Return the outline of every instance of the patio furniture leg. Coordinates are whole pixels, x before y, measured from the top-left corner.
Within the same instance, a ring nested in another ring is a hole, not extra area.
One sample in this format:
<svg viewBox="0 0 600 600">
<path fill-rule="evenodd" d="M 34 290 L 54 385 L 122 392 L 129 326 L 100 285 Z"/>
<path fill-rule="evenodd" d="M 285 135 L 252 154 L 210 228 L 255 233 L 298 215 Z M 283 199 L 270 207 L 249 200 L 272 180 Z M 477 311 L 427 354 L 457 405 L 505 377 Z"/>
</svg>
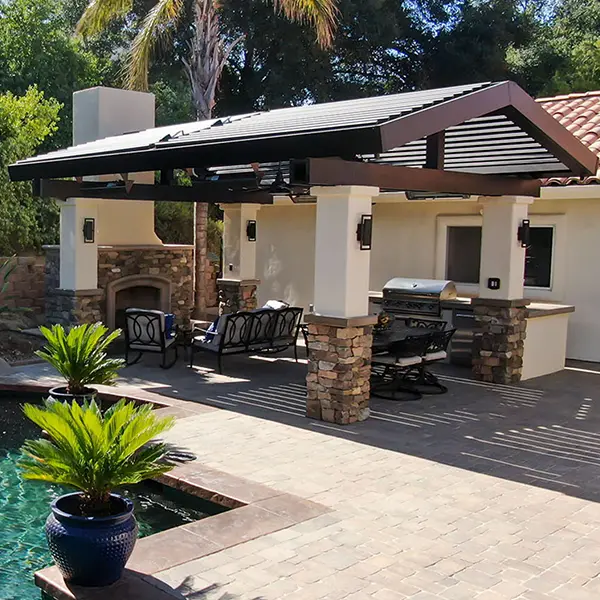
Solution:
<svg viewBox="0 0 600 600">
<path fill-rule="evenodd" d="M 383 374 L 375 373 L 376 381 L 373 382 L 371 388 L 371 394 L 376 397 L 389 400 L 400 401 L 413 401 L 420 400 L 422 396 L 421 392 L 411 385 L 406 383 L 405 374 L 391 367 L 385 366 Z"/>
<path fill-rule="evenodd" d="M 161 368 L 165 369 L 169 369 L 170 368 L 177 362 L 178 358 L 178 350 L 177 345 L 173 345 L 175 355 L 173 361 L 167 364 L 166 359 L 169 349 L 168 347 L 162 355 L 162 357 Z"/>
<path fill-rule="evenodd" d="M 305 347 L 306 355 L 307 359 L 309 357 L 309 353 L 308 332 L 308 328 L 305 324 L 305 326 L 300 325 L 300 332 L 301 330 L 305 343 Z"/>
<path fill-rule="evenodd" d="M 421 394 L 428 395 L 438 395 L 447 393 L 448 388 L 439 381 L 435 374 L 427 370 L 425 365 L 423 364 L 408 373 L 407 378 L 411 383 Z"/>
<path fill-rule="evenodd" d="M 125 356 L 126 364 L 127 366 L 131 366 L 137 363 L 138 363 L 141 358 L 143 353 L 142 352 L 138 352 L 136 357 L 133 361 L 129 361 L 129 353 L 130 352 L 126 351 Z"/>
<path fill-rule="evenodd" d="M 218 373 L 221 374 L 222 374 L 222 356 L 220 353 L 217 355 L 218 369 Z"/>
<path fill-rule="evenodd" d="M 298 359 L 297 344 L 294 345 L 294 350 L 295 362 L 298 363 Z"/>
<path fill-rule="evenodd" d="M 190 346 L 190 358 L 189 365 L 191 369 L 193 367 L 194 351 L 194 346 L 193 341 L 192 344 Z"/>
</svg>

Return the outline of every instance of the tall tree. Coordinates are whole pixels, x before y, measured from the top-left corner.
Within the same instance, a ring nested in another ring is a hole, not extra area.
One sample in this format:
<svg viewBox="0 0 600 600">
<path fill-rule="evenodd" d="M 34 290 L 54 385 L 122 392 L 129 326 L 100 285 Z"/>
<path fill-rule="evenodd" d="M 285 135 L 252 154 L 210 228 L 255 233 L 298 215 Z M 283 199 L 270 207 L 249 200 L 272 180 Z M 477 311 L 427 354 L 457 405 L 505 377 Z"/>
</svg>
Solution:
<svg viewBox="0 0 600 600">
<path fill-rule="evenodd" d="M 219 114 L 230 114 L 244 111 L 351 98 L 413 89 L 420 84 L 422 76 L 422 42 L 428 35 L 424 27 L 424 13 L 430 14 L 435 0 L 422 0 L 417 11 L 414 2 L 403 2 L 399 0 L 339 0 L 340 17 L 333 46 L 327 52 L 311 41 L 310 32 L 297 24 L 281 20 L 263 3 L 244 0 L 228 0 L 229 10 L 223 14 L 223 23 L 232 39 L 244 33 L 244 40 L 233 51 L 224 72 L 218 103 Z M 443 19 L 441 10 L 436 13 L 436 19 Z"/>
<path fill-rule="evenodd" d="M 513 46 L 519 46 L 528 40 L 535 22 L 530 9 L 523 10 L 523 3 L 519 0 L 464 0 L 455 6 L 457 12 L 453 23 L 448 27 L 443 27 L 425 42 L 424 49 L 425 57 L 424 64 L 427 82 L 431 87 L 490 80 L 501 80 L 509 77 L 509 70 L 506 60 L 507 50 Z"/>
<path fill-rule="evenodd" d="M 181 57 L 191 87 L 193 103 L 197 119 L 209 119 L 212 115 L 219 81 L 224 68 L 233 50 L 243 40 L 243 35 L 231 40 L 221 26 L 221 12 L 227 10 L 227 1 L 223 6 L 219 0 L 192 0 L 191 8 L 184 0 L 158 0 L 147 13 L 138 32 L 131 45 L 126 65 L 126 85 L 133 89 L 148 90 L 148 76 L 151 59 L 157 43 L 170 41 L 179 26 L 188 27 L 191 33 L 187 41 L 187 50 Z M 331 46 L 338 13 L 337 0 L 272 0 L 273 7 L 290 20 L 307 23 L 314 29 L 319 44 L 324 47 Z M 124 18 L 133 9 L 133 0 L 91 0 L 77 25 L 77 31 L 85 37 L 103 32 L 115 19 Z M 195 208 L 195 308 L 197 315 L 205 309 L 205 270 L 207 246 L 208 205 L 196 203 Z M 190 18 L 190 22 L 183 22 L 186 17 Z"/>
<path fill-rule="evenodd" d="M 538 24 L 536 35 L 532 37 L 529 43 L 517 48 L 510 48 L 507 57 L 507 61 L 514 78 L 524 85 L 530 93 L 537 95 L 545 95 L 574 92 L 583 92 L 600 88 L 600 2 L 596 0 L 561 0 L 549 18 Z"/>
<path fill-rule="evenodd" d="M 60 147 L 70 144 L 71 138 L 71 94 L 75 90 L 96 85 L 102 80 L 103 70 L 107 64 L 85 49 L 80 42 L 74 39 L 66 21 L 59 0 L 0 0 L 0 87 L 0 91 L 10 91 L 18 95 L 25 94 L 30 85 L 34 84 L 49 97 L 56 98 L 63 106 L 60 125 L 55 135 L 45 141 L 45 145 Z"/>
<path fill-rule="evenodd" d="M 56 243 L 58 228 L 57 209 L 52 202 L 41 202 L 32 196 L 31 184 L 27 182 L 10 183 L 8 175 L 8 165 L 16 161 L 31 156 L 45 140 L 55 132 L 60 105 L 56 100 L 45 98 L 43 93 L 33 87 L 20 96 L 8 92 L 0 95 L 0 255 L 5 256 L 24 251 L 39 250 L 43 243 Z"/>
</svg>

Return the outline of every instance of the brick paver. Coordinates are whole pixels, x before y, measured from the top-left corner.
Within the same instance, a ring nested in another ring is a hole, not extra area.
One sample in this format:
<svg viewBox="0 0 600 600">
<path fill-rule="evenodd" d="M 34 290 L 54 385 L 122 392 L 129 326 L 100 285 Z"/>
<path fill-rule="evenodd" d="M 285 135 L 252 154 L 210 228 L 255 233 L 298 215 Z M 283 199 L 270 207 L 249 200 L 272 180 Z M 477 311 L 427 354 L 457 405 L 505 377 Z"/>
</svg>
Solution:
<svg viewBox="0 0 600 600">
<path fill-rule="evenodd" d="M 302 417 L 302 371 L 258 362 L 258 376 L 230 367 L 237 377 L 220 378 L 202 370 L 190 372 L 178 367 L 166 373 L 144 367 L 127 371 L 127 384 L 223 408 L 180 420 L 168 439 L 194 452 L 203 464 L 327 506 L 332 511 L 294 526 L 159 573 L 158 578 L 188 598 L 207 600 L 316 600 L 320 598 L 354 600 L 512 600 L 596 600 L 600 591 L 600 432 L 600 415 L 593 401 L 599 375 L 568 372 L 516 388 L 476 385 L 448 373 L 449 394 L 410 404 L 372 402 L 373 416 L 368 422 L 347 428 L 325 427 Z M 582 420 L 579 408 L 586 397 L 591 408 Z"/>
<path fill-rule="evenodd" d="M 394 600 L 407 598 L 422 600 L 494 599 L 553 600 L 596 598 L 600 587 L 600 508 L 590 499 L 566 496 L 557 491 L 475 471 L 356 440 L 350 435 L 335 437 L 328 433 L 223 410 L 181 420 L 169 438 L 197 453 L 200 463 L 327 505 L 333 512 L 209 557 L 159 573 L 158 577 L 177 589 L 185 580 L 210 584 L 202 598 L 277 599 L 301 599 Z M 456 429 L 448 429 L 445 450 L 449 452 Z M 510 449 L 514 464 L 524 461 L 518 450 Z M 190 587 L 189 598 L 201 589 L 196 582 Z M 404 427 L 396 426 L 396 436 L 406 435 Z M 595 468 L 587 468 L 589 476 L 598 477 Z M 420 432 L 424 446 L 431 441 Z M 591 453 L 598 446 L 590 442 Z"/>
</svg>

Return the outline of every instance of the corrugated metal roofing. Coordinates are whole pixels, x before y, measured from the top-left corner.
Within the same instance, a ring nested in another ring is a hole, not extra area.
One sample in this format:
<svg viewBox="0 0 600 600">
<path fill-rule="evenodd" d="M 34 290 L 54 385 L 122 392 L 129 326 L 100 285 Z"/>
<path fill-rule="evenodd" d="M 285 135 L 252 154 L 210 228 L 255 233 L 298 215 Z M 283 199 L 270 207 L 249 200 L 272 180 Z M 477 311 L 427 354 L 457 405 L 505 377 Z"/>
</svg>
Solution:
<svg viewBox="0 0 600 600">
<path fill-rule="evenodd" d="M 383 146 L 379 128 L 389 124 L 402 126 L 405 119 L 431 107 L 454 103 L 483 90 L 507 84 L 489 82 L 369 98 L 286 108 L 158 128 L 107 138 L 20 161 L 9 169 L 14 179 L 61 177 L 175 168 L 200 167 L 207 168 L 225 177 L 233 172 L 253 173 L 250 162 L 288 161 L 293 158 L 340 156 L 347 159 L 355 157 L 372 162 L 419 167 L 425 166 L 425 139 L 413 140 L 399 148 L 390 149 Z M 444 169 L 476 173 L 537 175 L 568 174 L 570 169 L 548 150 L 503 113 L 471 119 L 446 129 Z M 273 171 L 271 164 L 264 171 Z"/>
<path fill-rule="evenodd" d="M 174 136 L 161 142 L 156 146 L 168 147 L 176 145 L 199 144 L 249 138 L 289 135 L 296 133 L 359 128 L 378 125 L 432 105 L 487 87 L 492 84 L 480 83 L 438 89 L 359 99 L 324 103 L 277 109 L 251 115 L 251 118 L 224 119 L 222 127 L 214 126 Z"/>
</svg>

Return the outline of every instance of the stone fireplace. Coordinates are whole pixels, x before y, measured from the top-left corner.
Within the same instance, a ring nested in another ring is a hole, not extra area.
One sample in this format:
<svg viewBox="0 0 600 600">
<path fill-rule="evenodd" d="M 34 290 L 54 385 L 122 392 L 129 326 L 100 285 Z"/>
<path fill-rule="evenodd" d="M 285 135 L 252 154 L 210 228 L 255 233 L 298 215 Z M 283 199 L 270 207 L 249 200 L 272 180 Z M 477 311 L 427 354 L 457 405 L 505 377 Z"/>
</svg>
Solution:
<svg viewBox="0 0 600 600">
<path fill-rule="evenodd" d="M 106 303 L 106 325 L 112 329 L 125 327 L 125 310 L 131 307 L 171 312 L 171 281 L 162 277 L 151 275 L 133 275 L 120 278 L 107 284 L 105 293 Z"/>
<path fill-rule="evenodd" d="M 184 324 L 189 321 L 193 307 L 193 247 L 186 245 L 154 245 L 150 246 L 98 246 L 98 288 L 94 290 L 60 290 L 60 248 L 56 246 L 46 247 L 46 277 L 45 281 L 46 299 L 46 317 L 48 322 L 72 325 L 81 323 L 103 321 L 110 328 L 123 327 L 125 310 L 130 307 L 156 309 L 174 313 L 178 322 Z"/>
</svg>

